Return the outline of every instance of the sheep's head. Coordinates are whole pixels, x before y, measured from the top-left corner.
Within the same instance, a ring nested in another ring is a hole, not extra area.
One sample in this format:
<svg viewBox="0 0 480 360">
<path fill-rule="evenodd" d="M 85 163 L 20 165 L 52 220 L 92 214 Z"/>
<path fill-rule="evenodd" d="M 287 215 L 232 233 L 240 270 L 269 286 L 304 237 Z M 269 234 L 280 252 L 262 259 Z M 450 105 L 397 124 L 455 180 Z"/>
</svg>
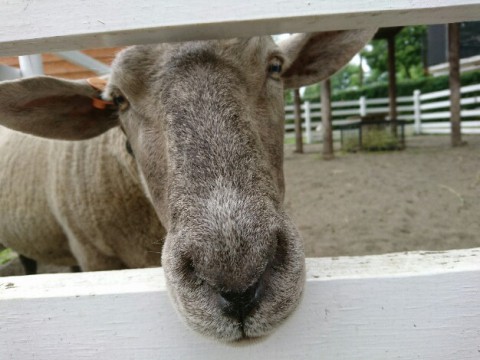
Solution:
<svg viewBox="0 0 480 360">
<path fill-rule="evenodd" d="M 118 111 L 114 114 L 87 108 L 84 99 L 92 91 L 77 83 L 63 89 L 63 97 L 71 96 L 68 119 L 73 125 L 55 122 L 57 133 L 44 122 L 40 127 L 24 126 L 21 121 L 3 121 L 6 126 L 43 136 L 66 139 L 91 137 L 116 124 L 120 124 L 131 146 L 145 190 L 167 232 L 162 258 L 170 294 L 178 311 L 189 325 L 203 334 L 226 341 L 265 336 L 293 312 L 301 297 L 304 281 L 304 258 L 302 242 L 292 222 L 283 210 L 284 185 L 283 172 L 283 88 L 310 84 L 326 78 L 346 63 L 373 35 L 373 31 L 340 31 L 334 32 L 294 36 L 277 46 L 269 37 L 129 47 L 116 58 L 104 96 L 114 103 Z M 72 115 L 91 118 L 88 123 L 72 121 Z M 71 104 L 75 101 L 79 102 L 75 108 Z M 41 103 L 37 100 L 27 104 Z"/>
</svg>

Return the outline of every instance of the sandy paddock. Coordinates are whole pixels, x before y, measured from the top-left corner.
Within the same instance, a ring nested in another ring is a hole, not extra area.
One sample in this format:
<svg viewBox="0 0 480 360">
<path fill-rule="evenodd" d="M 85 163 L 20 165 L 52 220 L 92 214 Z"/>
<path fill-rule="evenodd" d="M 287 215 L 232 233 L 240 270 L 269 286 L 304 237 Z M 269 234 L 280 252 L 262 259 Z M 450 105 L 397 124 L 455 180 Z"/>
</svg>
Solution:
<svg viewBox="0 0 480 360">
<path fill-rule="evenodd" d="M 469 145 L 458 148 L 450 147 L 449 136 L 417 136 L 407 138 L 407 150 L 390 152 L 337 153 L 336 160 L 326 161 L 321 159 L 319 145 L 306 145 L 304 154 L 294 154 L 292 145 L 285 148 L 286 198 L 286 209 L 294 219 L 304 239 L 307 257 L 375 254 L 413 250 L 442 250 L 460 248 L 480 247 L 480 136 L 463 136 Z"/>
</svg>

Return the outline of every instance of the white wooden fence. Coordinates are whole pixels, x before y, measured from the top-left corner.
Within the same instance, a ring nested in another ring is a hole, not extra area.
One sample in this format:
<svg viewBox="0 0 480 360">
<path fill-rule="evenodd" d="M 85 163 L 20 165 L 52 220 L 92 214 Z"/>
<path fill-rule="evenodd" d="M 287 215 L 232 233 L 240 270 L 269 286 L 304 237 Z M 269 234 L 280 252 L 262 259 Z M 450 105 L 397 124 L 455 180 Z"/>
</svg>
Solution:
<svg viewBox="0 0 480 360">
<path fill-rule="evenodd" d="M 303 301 L 297 312 L 270 337 L 256 344 L 229 346 L 199 337 L 180 322 L 168 301 L 161 269 L 151 269 L 95 273 L 51 275 L 0 279 L 0 360 L 49 359 L 246 359 L 446 359 L 459 360 L 478 359 L 480 355 L 480 248 L 439 253 L 419 253 L 350 258 L 308 260 L 309 273 Z M 147 0 L 140 2 L 114 0 L 94 1 L 56 0 L 28 1 L 2 1 L 0 15 L 0 55 L 20 55 L 130 44 L 293 32 L 478 20 L 480 16 L 480 0 L 393 0 L 303 1 L 272 0 L 268 1 Z"/>
<path fill-rule="evenodd" d="M 449 100 L 450 90 L 445 90 L 422 94 L 418 89 L 410 96 L 397 97 L 397 105 L 398 119 L 409 121 L 415 134 L 450 134 L 450 98 Z M 353 118 L 373 114 L 388 114 L 389 98 L 379 98 L 369 99 L 361 97 L 357 100 L 332 102 L 332 109 L 333 125 L 349 122 L 348 118 Z M 462 134 L 480 134 L 480 84 L 461 87 L 462 98 L 461 100 Z M 307 143 L 321 139 L 320 134 L 315 131 L 321 123 L 321 104 L 306 101 L 302 105 L 302 128 L 304 129 Z M 294 120 L 293 105 L 285 106 L 286 120 Z M 293 137 L 294 124 L 286 123 L 285 128 L 287 137 Z"/>
<path fill-rule="evenodd" d="M 179 319 L 168 299 L 162 269 L 150 269 L 74 274 L 63 274 L 0 278 L 0 360 L 42 359 L 49 360 L 113 359 L 117 360 L 136 359 L 182 359 L 234 360 L 277 359 L 333 359 L 384 360 L 388 359 L 457 360 L 479 359 L 480 350 L 480 249 L 428 253 L 392 254 L 378 256 L 307 259 L 307 284 L 302 304 L 290 319 L 269 337 L 250 345 L 225 345 L 203 338 L 187 328 Z"/>
</svg>

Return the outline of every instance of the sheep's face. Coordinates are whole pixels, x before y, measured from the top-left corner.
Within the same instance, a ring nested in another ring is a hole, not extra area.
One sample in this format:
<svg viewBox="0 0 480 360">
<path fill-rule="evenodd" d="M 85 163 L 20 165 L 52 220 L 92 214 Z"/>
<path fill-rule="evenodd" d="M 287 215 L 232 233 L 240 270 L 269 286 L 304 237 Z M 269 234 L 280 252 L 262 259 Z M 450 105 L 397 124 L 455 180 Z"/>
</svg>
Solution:
<svg viewBox="0 0 480 360">
<path fill-rule="evenodd" d="M 167 231 L 162 258 L 170 293 L 176 308 L 189 325 L 205 335 L 227 341 L 258 337 L 267 334 L 292 313 L 301 298 L 304 280 L 304 258 L 301 239 L 283 208 L 284 187 L 283 170 L 283 88 L 312 84 L 326 77 L 345 64 L 375 31 L 342 31 L 293 36 L 277 47 L 269 37 L 132 47 L 121 53 L 114 63 L 105 96 L 112 99 L 116 106 L 100 110 L 93 106 L 91 98 L 97 95 L 95 90 L 84 81 L 76 82 L 43 77 L 0 83 L 0 123 L 13 129 L 44 137 L 68 140 L 78 140 L 96 136 L 119 124 L 127 135 L 145 191 Z"/>
<path fill-rule="evenodd" d="M 259 37 L 246 40 L 228 40 L 132 47 L 120 54 L 115 62 L 106 95 L 118 105 L 120 122 L 131 145 L 145 189 L 167 231 L 162 260 L 171 297 L 177 309 L 189 325 L 203 334 L 226 341 L 265 336 L 292 312 L 300 300 L 304 282 L 304 256 L 301 238 L 283 208 L 284 187 L 283 168 L 283 85 L 292 86 L 319 80 L 319 73 L 332 71 L 332 64 L 319 62 L 328 70 L 312 65 L 312 47 L 325 40 L 325 34 L 315 37 L 298 37 L 281 49 L 268 37 Z M 331 48 L 325 46 L 327 57 Z"/>
<path fill-rule="evenodd" d="M 283 86 L 280 76 L 285 59 L 279 49 L 270 38 L 256 38 L 247 40 L 210 41 L 169 45 L 133 47 L 122 53 L 115 63 L 107 94 L 118 104 L 120 121 L 130 143 L 147 192 L 168 232 L 163 251 L 162 260 L 172 299 L 187 323 L 204 334 L 228 341 L 261 336 L 267 333 L 290 314 L 300 299 L 304 281 L 304 258 L 302 242 L 294 226 L 283 210 L 284 181 L 283 176 Z"/>
</svg>

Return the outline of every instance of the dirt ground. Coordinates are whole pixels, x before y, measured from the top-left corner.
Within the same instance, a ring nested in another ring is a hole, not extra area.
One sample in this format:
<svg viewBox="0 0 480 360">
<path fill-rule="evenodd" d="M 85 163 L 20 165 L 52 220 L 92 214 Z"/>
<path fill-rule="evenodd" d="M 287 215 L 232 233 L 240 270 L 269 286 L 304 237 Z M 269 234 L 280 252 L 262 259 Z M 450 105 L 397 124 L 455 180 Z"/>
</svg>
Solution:
<svg viewBox="0 0 480 360">
<path fill-rule="evenodd" d="M 286 195 L 285 204 L 287 210 L 296 223 L 305 242 L 306 256 L 311 257 L 376 254 L 414 250 L 444 250 L 458 248 L 480 247 L 480 136 L 465 136 L 468 145 L 458 148 L 451 148 L 448 136 L 408 137 L 406 150 L 389 152 L 336 153 L 336 159 L 329 161 L 321 160 L 320 145 L 305 145 L 305 154 L 293 154 L 294 145 L 286 145 L 285 154 Z M 4 276 L 24 273 L 19 261 L 14 261 L 9 266 L 0 267 L 0 274 Z M 69 271 L 63 268 L 40 266 L 40 272 Z"/>
<path fill-rule="evenodd" d="M 463 136 L 468 145 L 458 148 L 451 148 L 449 136 L 419 136 L 407 138 L 407 148 L 403 151 L 386 152 L 336 153 L 336 159 L 329 161 L 322 160 L 319 145 L 306 145 L 304 154 L 293 154 L 294 146 L 288 144 L 285 150 L 286 208 L 295 221 L 305 242 L 306 256 L 311 257 L 376 254 L 417 250 L 442 250 L 460 248 L 480 247 L 480 136 Z"/>
</svg>

